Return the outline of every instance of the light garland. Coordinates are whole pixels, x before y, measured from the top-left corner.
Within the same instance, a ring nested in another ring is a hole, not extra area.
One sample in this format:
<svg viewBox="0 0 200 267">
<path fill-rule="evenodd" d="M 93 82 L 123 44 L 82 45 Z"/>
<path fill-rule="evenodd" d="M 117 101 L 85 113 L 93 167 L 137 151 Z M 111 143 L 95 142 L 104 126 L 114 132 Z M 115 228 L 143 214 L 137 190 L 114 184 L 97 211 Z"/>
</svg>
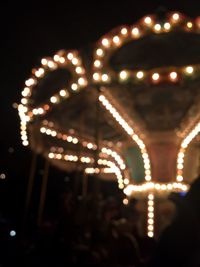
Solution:
<svg viewBox="0 0 200 267">
<path fill-rule="evenodd" d="M 33 74 L 30 78 L 25 81 L 25 87 L 22 92 L 21 104 L 18 109 L 20 114 L 21 125 L 25 125 L 25 117 L 26 119 L 26 128 L 27 128 L 27 122 L 33 119 L 34 116 L 43 115 L 47 113 L 53 105 L 59 103 L 63 99 L 67 99 L 70 95 L 70 90 L 73 92 L 83 88 L 88 84 L 85 74 L 85 70 L 81 64 L 81 60 L 77 52 L 78 51 L 67 52 L 61 51 L 55 54 L 53 58 L 43 58 L 41 61 L 41 67 L 33 70 Z M 65 68 L 69 70 L 72 74 L 72 81 L 70 84 L 68 89 L 64 88 L 60 89 L 57 94 L 50 97 L 48 102 L 47 102 L 41 106 L 32 109 L 29 105 L 31 95 L 32 97 L 32 92 L 34 88 L 38 83 L 40 79 L 41 79 L 48 73 L 59 68 Z M 24 139 L 22 143 L 25 146 L 29 144 L 28 139 L 27 130 L 28 129 L 24 129 L 25 133 L 21 134 L 21 138 Z M 27 139 L 24 138 L 27 137 Z"/>
<path fill-rule="evenodd" d="M 101 103 L 110 113 L 115 120 L 123 129 L 139 147 L 142 154 L 143 161 L 144 165 L 145 175 L 145 179 L 146 181 L 150 181 L 151 179 L 151 170 L 149 156 L 147 152 L 146 147 L 144 143 L 134 131 L 133 129 L 126 121 L 122 116 L 103 94 L 102 93 L 99 97 L 99 100 Z"/>
<path fill-rule="evenodd" d="M 117 177 L 118 181 L 118 185 L 120 189 L 123 189 L 124 188 L 124 184 L 129 184 L 129 180 L 126 176 L 126 173 L 124 180 L 122 174 L 126 168 L 125 162 L 124 162 L 122 158 L 117 152 L 110 148 L 104 147 L 104 146 L 100 148 L 100 153 L 102 156 L 107 155 L 108 157 L 112 157 L 115 160 L 119 167 L 112 167 L 115 169 L 115 173 Z M 63 134 L 55 130 L 55 129 L 44 126 L 43 125 L 40 129 L 40 131 L 43 135 L 44 134 L 61 139 L 66 142 L 76 144 L 81 143 L 82 146 L 85 147 L 90 150 L 96 150 L 97 148 L 97 146 L 91 142 L 88 142 L 84 140 L 82 140 L 78 137 L 74 136 L 71 134 Z M 53 123 L 45 121 L 45 124 L 49 124 L 53 125 Z"/>
<path fill-rule="evenodd" d="M 54 147 L 54 150 L 58 150 L 59 153 L 52 152 L 52 151 L 48 153 L 48 158 L 50 159 L 59 160 L 63 160 L 71 162 L 77 162 L 79 161 L 84 164 L 91 164 L 95 162 L 94 158 L 87 156 L 79 156 L 71 154 L 62 154 L 61 151 L 63 151 L 63 148 L 59 149 L 61 148 L 55 149 Z M 118 185 L 120 189 L 123 189 L 124 187 L 123 181 L 122 174 L 120 170 L 116 165 L 115 163 L 109 160 L 99 158 L 97 162 L 99 166 L 100 165 L 106 166 L 109 168 L 103 168 L 102 171 L 104 173 L 114 173 L 116 176 L 118 181 Z M 86 167 L 85 172 L 89 174 L 96 173 L 101 173 L 101 169 L 97 168 L 87 168 Z"/>
<path fill-rule="evenodd" d="M 147 212 L 147 235 L 151 238 L 155 237 L 154 236 L 154 196 L 151 192 L 151 194 L 148 194 Z"/>
<path fill-rule="evenodd" d="M 147 34 L 151 31 L 155 34 L 166 33 L 180 28 L 185 32 L 192 31 L 199 34 L 200 27 L 199 18 L 192 21 L 183 15 L 177 12 L 167 14 L 168 20 L 160 24 L 157 19 L 153 16 L 147 16 L 141 19 L 136 25 L 129 27 L 120 27 L 100 39 L 95 49 L 94 54 L 93 75 L 93 79 L 95 83 L 101 83 L 106 81 L 101 78 L 106 74 L 109 77 L 108 81 L 116 81 L 116 74 L 110 69 L 109 64 L 109 60 L 112 54 L 120 47 L 124 45 L 129 42 L 142 37 Z M 137 71 L 121 70 L 118 74 L 119 82 L 128 81 L 134 82 L 136 80 L 145 81 L 155 83 L 159 83 L 163 81 L 174 83 L 179 81 L 188 76 L 188 75 L 194 73 L 186 70 L 192 66 L 186 66 L 184 67 L 179 67 L 172 69 L 167 67 L 161 68 L 161 72 L 157 73 L 152 71 L 153 70 L 147 71 L 141 70 L 143 76 L 137 75 Z M 193 69 L 199 70 L 200 66 L 196 65 Z"/>
<path fill-rule="evenodd" d="M 163 193 L 165 192 L 167 193 L 175 191 L 180 192 L 186 192 L 189 188 L 189 186 L 187 184 L 175 182 L 173 183 L 160 183 L 149 182 L 145 183 L 138 185 L 129 184 L 125 189 L 124 187 L 124 193 L 128 196 L 134 195 L 136 193 L 145 193 L 145 194 L 149 192 L 159 193 Z"/>
<path fill-rule="evenodd" d="M 188 146 L 191 142 L 198 134 L 200 131 L 200 122 L 198 122 L 183 140 L 180 147 L 177 158 L 177 173 L 176 180 L 180 182 L 183 181 L 183 175 L 184 161 L 186 150 Z"/>
</svg>

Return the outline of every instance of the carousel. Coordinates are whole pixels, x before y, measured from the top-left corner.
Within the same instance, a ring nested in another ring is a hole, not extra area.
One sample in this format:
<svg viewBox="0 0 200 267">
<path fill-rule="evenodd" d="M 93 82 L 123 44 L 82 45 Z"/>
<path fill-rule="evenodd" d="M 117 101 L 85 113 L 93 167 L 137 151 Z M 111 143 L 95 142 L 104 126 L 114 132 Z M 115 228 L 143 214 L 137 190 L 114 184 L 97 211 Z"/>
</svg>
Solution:
<svg viewBox="0 0 200 267">
<path fill-rule="evenodd" d="M 127 205 L 131 197 L 139 200 L 139 208 L 143 214 L 141 226 L 150 238 L 158 235 L 166 219 L 163 214 L 170 213 L 170 205 L 166 204 L 168 195 L 173 192 L 182 194 L 187 191 L 191 182 L 197 177 L 200 167 L 199 133 L 200 129 L 200 18 L 191 19 L 178 12 L 171 12 L 162 16 L 150 15 L 144 17 L 133 25 L 118 27 L 99 39 L 96 43 L 80 51 L 69 51 L 61 50 L 51 57 L 45 57 L 41 59 L 41 65 L 33 69 L 30 77 L 26 81 L 23 89 L 21 102 L 18 106 L 22 144 L 29 147 L 36 153 L 44 156 L 52 164 L 67 172 L 74 171 L 80 172 L 84 180 L 88 175 L 96 179 L 112 180 L 125 193 L 123 203 Z"/>
</svg>

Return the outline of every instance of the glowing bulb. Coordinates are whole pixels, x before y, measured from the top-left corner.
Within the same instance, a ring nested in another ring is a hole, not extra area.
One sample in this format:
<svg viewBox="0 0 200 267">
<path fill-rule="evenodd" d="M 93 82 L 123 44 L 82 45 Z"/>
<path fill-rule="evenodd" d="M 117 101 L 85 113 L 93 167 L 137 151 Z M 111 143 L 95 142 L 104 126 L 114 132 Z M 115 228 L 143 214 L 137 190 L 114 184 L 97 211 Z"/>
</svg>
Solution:
<svg viewBox="0 0 200 267">
<path fill-rule="evenodd" d="M 144 20 L 145 24 L 150 25 L 152 23 L 152 19 L 149 17 L 145 17 Z"/>
<path fill-rule="evenodd" d="M 43 65 L 47 65 L 48 62 L 47 59 L 46 60 L 45 58 L 41 60 L 41 64 Z"/>
<path fill-rule="evenodd" d="M 136 27 L 135 26 L 132 30 L 132 35 L 136 37 L 140 36 L 139 35 L 139 29 Z"/>
<path fill-rule="evenodd" d="M 159 24 L 155 24 L 154 28 L 156 32 L 160 32 L 161 30 L 161 25 Z"/>
<path fill-rule="evenodd" d="M 101 61 L 99 60 L 95 60 L 94 65 L 97 69 L 98 68 L 101 67 Z"/>
<path fill-rule="evenodd" d="M 136 76 L 138 79 L 142 79 L 144 77 L 144 73 L 142 71 L 138 71 L 136 74 Z"/>
<path fill-rule="evenodd" d="M 164 22 L 164 29 L 166 30 L 170 30 L 171 26 L 170 23 L 166 22 L 165 24 Z"/>
<path fill-rule="evenodd" d="M 172 17 L 174 21 L 178 21 L 180 18 L 180 17 L 178 13 L 174 13 L 172 16 Z"/>
<path fill-rule="evenodd" d="M 128 199 L 124 198 L 126 199 L 123 199 L 123 204 L 126 205 L 128 204 Z"/>
<path fill-rule="evenodd" d="M 25 140 L 21 143 L 25 146 L 29 146 L 27 145 L 29 144 L 27 140 Z"/>
<path fill-rule="evenodd" d="M 190 66 L 186 67 L 186 71 L 185 69 L 186 73 L 191 74 L 193 73 L 194 69 L 192 66 Z"/>
<path fill-rule="evenodd" d="M 95 81 L 99 81 L 100 79 L 100 74 L 99 73 L 95 73 L 93 74 L 93 78 Z"/>
<path fill-rule="evenodd" d="M 74 57 L 72 53 L 68 53 L 67 56 L 68 60 L 70 60 L 70 62 L 73 58 Z"/>
<path fill-rule="evenodd" d="M 152 76 L 152 80 L 154 81 L 158 81 L 160 77 L 161 76 L 157 73 L 154 73 Z"/>
<path fill-rule="evenodd" d="M 72 64 L 75 65 L 77 65 L 79 62 L 77 58 L 73 58 L 72 60 Z"/>
<path fill-rule="evenodd" d="M 187 22 L 187 26 L 190 30 L 193 26 L 192 22 Z"/>
<path fill-rule="evenodd" d="M 62 91 L 61 89 L 59 93 L 61 97 L 66 97 L 68 95 L 66 90 L 62 89 Z"/>
<path fill-rule="evenodd" d="M 119 44 L 120 40 L 118 36 L 114 36 L 113 41 L 115 44 Z"/>
<path fill-rule="evenodd" d="M 110 43 L 108 39 L 106 38 L 105 37 L 102 41 L 102 45 L 106 47 L 109 47 Z"/>
<path fill-rule="evenodd" d="M 57 103 L 58 102 L 58 98 L 56 96 L 52 96 L 50 99 L 50 102 L 53 103 Z"/>
<path fill-rule="evenodd" d="M 176 80 L 178 76 L 176 72 L 171 72 L 169 75 L 171 80 L 173 81 Z"/>
<path fill-rule="evenodd" d="M 0 179 L 5 179 L 6 177 L 7 176 L 3 173 L 1 174 L 0 175 Z"/>
<path fill-rule="evenodd" d="M 104 55 L 104 51 L 100 48 L 96 50 L 97 57 L 98 56 L 100 57 Z"/>
<path fill-rule="evenodd" d="M 121 34 L 124 35 L 126 35 L 128 32 L 127 28 L 122 28 L 121 30 Z"/>
<path fill-rule="evenodd" d="M 178 175 L 177 177 L 177 181 L 182 182 L 183 180 L 183 176 L 182 175 Z"/>
<path fill-rule="evenodd" d="M 119 75 L 120 77 L 120 79 L 124 80 L 128 78 L 128 74 L 127 71 L 123 70 L 124 71 L 121 71 Z"/>
<path fill-rule="evenodd" d="M 84 86 L 86 84 L 86 80 L 82 77 L 81 76 L 78 80 L 79 85 Z"/>
<path fill-rule="evenodd" d="M 148 234 L 149 237 L 152 238 L 154 236 L 152 231 L 149 231 Z"/>
<path fill-rule="evenodd" d="M 83 68 L 79 66 L 80 67 L 76 67 L 76 69 L 75 69 L 77 74 L 82 74 L 83 72 Z"/>
<path fill-rule="evenodd" d="M 9 234 L 10 234 L 11 237 L 15 237 L 16 235 L 16 231 L 15 230 L 11 230 Z"/>
<path fill-rule="evenodd" d="M 75 91 L 78 89 L 78 85 L 75 83 L 74 82 L 71 86 L 71 88 L 74 92 Z"/>
<path fill-rule="evenodd" d="M 102 81 L 106 82 L 106 80 L 107 82 L 109 78 L 107 74 L 103 74 L 102 77 Z"/>
</svg>

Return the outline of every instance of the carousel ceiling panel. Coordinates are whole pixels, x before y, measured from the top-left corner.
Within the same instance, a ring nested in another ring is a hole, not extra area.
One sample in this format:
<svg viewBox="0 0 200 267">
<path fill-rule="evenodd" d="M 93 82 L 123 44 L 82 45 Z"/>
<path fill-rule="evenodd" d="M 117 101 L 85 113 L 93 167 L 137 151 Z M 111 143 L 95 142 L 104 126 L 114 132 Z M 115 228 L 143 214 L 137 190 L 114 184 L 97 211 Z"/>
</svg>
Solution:
<svg viewBox="0 0 200 267">
<path fill-rule="evenodd" d="M 139 117 L 148 131 L 167 131 L 174 130 L 179 127 L 181 123 L 184 119 L 188 112 L 190 108 L 194 103 L 197 96 L 200 95 L 200 88 L 198 83 L 189 86 L 185 85 L 179 85 L 179 86 L 171 84 L 152 85 L 151 88 L 145 85 L 141 86 L 127 85 L 127 86 L 111 88 L 109 89 L 112 95 L 113 95 L 128 114 L 133 114 L 137 115 L 137 118 L 134 117 L 135 122 Z"/>
<path fill-rule="evenodd" d="M 100 139 L 105 140 L 109 140 L 114 142 L 121 141 L 126 139 L 126 137 L 121 130 L 105 110 L 103 110 L 98 101 L 99 109 L 99 114 L 97 114 L 97 100 L 98 96 L 97 92 L 95 88 L 89 88 L 84 90 L 56 106 L 52 111 L 48 113 L 46 118 L 50 121 L 53 121 L 58 129 L 62 129 L 63 132 L 73 129 L 77 132 L 84 136 L 88 136 L 93 139 L 95 139 L 96 132 L 97 126 L 99 129 Z"/>
<path fill-rule="evenodd" d="M 137 40 L 130 41 L 115 51 L 113 55 L 110 60 L 110 65 L 113 69 L 118 71 L 124 69 L 137 70 L 149 70 L 155 68 L 173 66 L 184 66 L 192 64 L 200 64 L 200 35 L 195 33 L 189 32 L 180 32 L 176 31 L 174 32 L 165 33 L 157 34 L 150 34 L 143 37 Z"/>
<path fill-rule="evenodd" d="M 31 100 L 32 104 L 33 107 L 38 106 L 46 102 L 50 97 L 56 93 L 61 89 L 67 87 L 71 79 L 71 75 L 69 71 L 68 70 L 63 68 L 59 68 L 49 73 L 41 79 L 35 87 L 33 91 Z"/>
</svg>

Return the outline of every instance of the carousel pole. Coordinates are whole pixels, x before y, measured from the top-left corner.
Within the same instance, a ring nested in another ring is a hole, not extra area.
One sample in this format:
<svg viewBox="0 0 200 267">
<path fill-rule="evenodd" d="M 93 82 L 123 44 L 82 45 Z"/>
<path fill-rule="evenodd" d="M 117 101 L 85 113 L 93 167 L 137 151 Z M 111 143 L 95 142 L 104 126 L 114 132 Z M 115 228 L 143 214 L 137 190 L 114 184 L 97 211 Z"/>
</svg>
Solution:
<svg viewBox="0 0 200 267">
<path fill-rule="evenodd" d="M 35 152 L 31 152 L 33 153 L 32 158 L 29 177 L 27 188 L 26 195 L 25 208 L 24 213 L 23 226 L 23 230 L 25 226 L 27 221 L 29 209 L 30 208 L 30 204 L 33 188 L 35 174 L 36 170 L 37 160 L 37 154 Z"/>
<path fill-rule="evenodd" d="M 78 158 L 76 174 L 75 173 L 74 189 L 75 196 L 77 196 L 78 195 L 80 180 L 82 178 L 82 174 L 80 174 L 81 172 L 81 162 L 80 160 L 82 151 L 82 147 L 81 142 L 79 142 L 78 151 Z M 84 112 L 81 112 L 79 124 L 80 128 L 79 135 L 80 133 L 80 138 L 83 134 L 84 126 Z M 83 193 L 83 188 L 82 191 Z"/>
<path fill-rule="evenodd" d="M 44 207 L 45 203 L 46 193 L 48 178 L 49 170 L 49 166 L 50 164 L 48 160 L 46 159 L 45 163 L 44 172 L 42 179 L 41 191 L 40 198 L 39 206 L 38 211 L 37 225 L 40 227 L 41 225 L 43 215 Z"/>
<path fill-rule="evenodd" d="M 95 168 L 98 168 L 99 150 L 100 140 L 100 129 L 99 125 L 100 119 L 100 112 L 99 95 L 100 89 L 98 85 L 97 87 L 97 91 L 96 108 L 96 113 L 95 130 L 95 142 L 97 146 L 96 152 L 95 155 Z M 94 179 L 94 186 L 93 190 L 95 199 L 98 197 L 99 189 L 100 189 L 99 178 L 97 174 L 96 177 Z"/>
</svg>

